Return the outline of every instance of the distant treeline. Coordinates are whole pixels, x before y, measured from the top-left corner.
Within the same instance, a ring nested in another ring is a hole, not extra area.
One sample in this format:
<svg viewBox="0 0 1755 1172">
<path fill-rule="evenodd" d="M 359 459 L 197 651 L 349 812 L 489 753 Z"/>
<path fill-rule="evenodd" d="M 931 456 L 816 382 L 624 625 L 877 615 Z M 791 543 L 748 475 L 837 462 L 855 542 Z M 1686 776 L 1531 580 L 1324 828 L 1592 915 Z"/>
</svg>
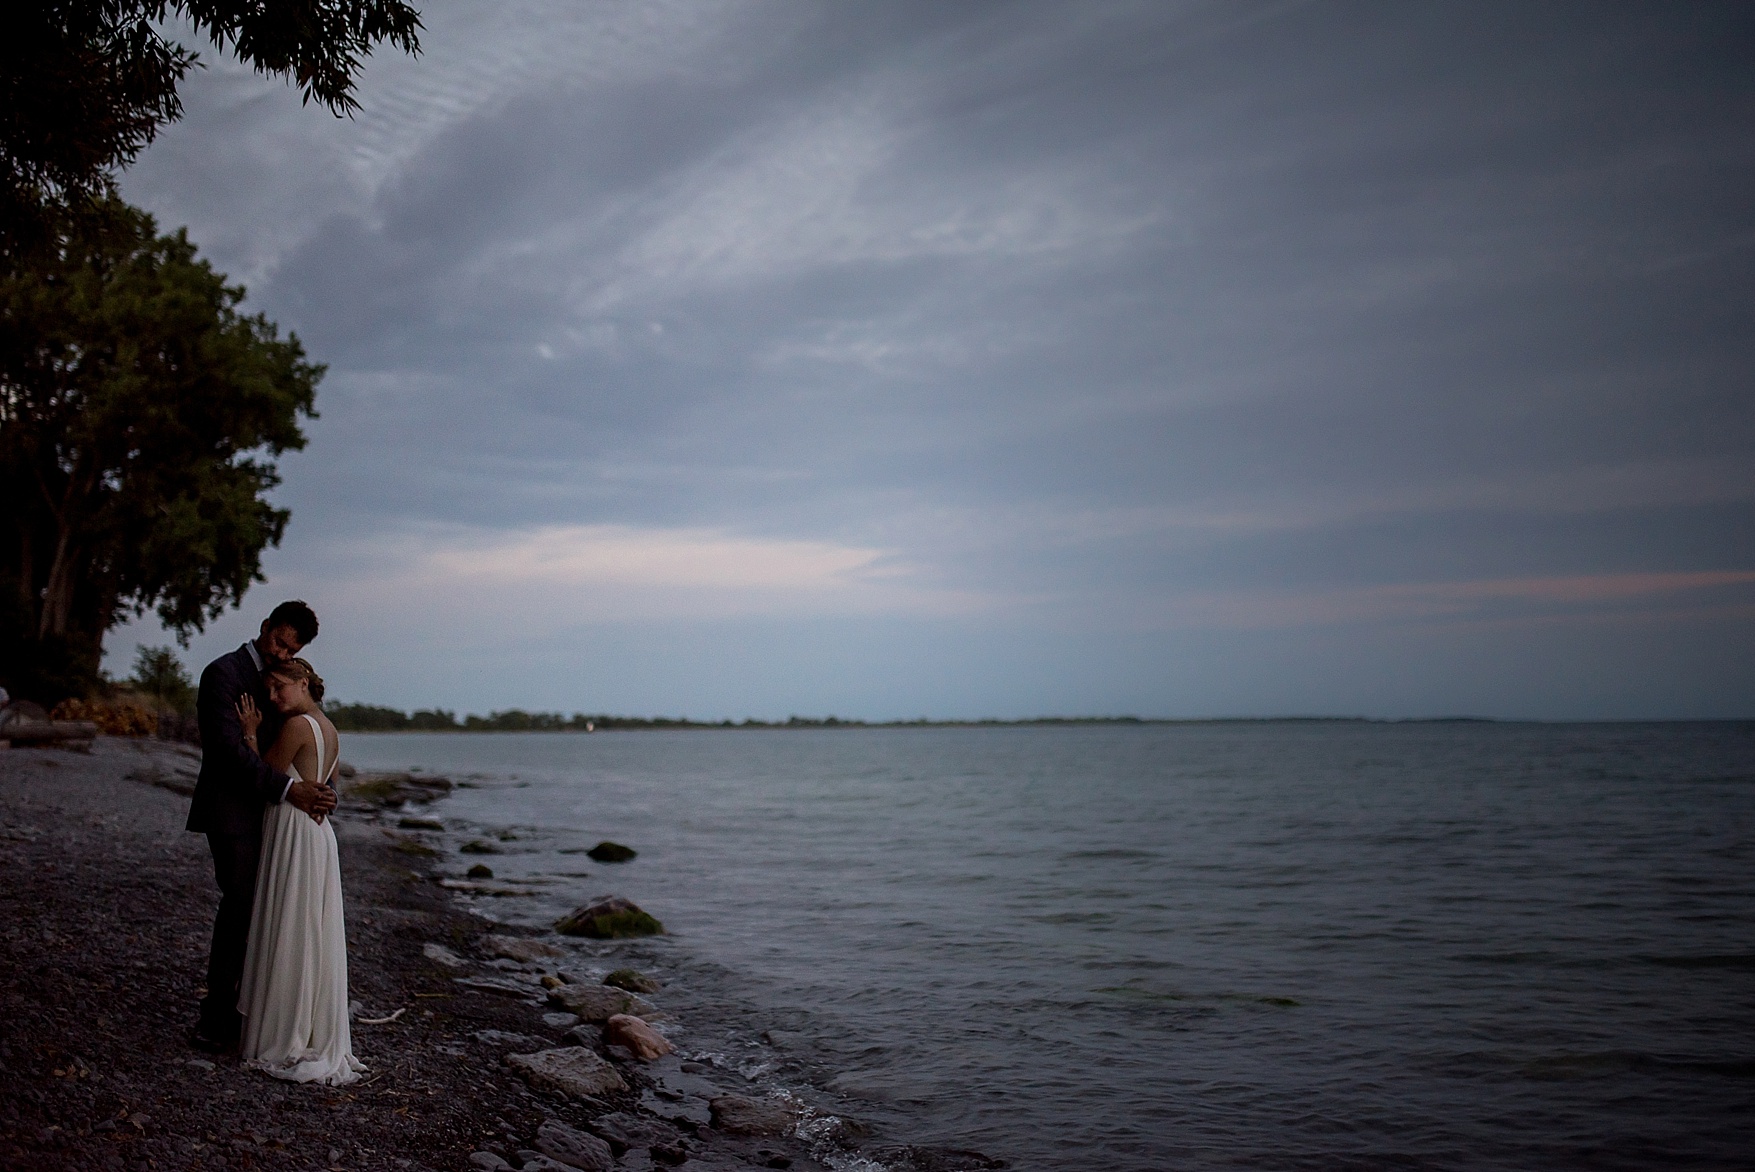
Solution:
<svg viewBox="0 0 1755 1172">
<path fill-rule="evenodd" d="M 1147 724 L 1138 716 L 1072 717 L 1042 717 L 1018 720 L 985 719 L 964 721 L 919 719 L 903 721 L 870 722 L 854 719 L 792 716 L 784 721 L 742 720 L 696 721 L 683 717 L 674 718 L 529 712 L 519 709 L 492 712 L 487 717 L 471 714 L 459 719 L 453 710 L 425 709 L 411 713 L 388 707 L 364 704 L 335 704 L 324 709 L 339 730 L 364 732 L 393 731 L 520 732 L 531 731 L 572 732 L 623 730 L 756 728 L 925 727 L 960 727 L 1042 725 Z"/>
</svg>

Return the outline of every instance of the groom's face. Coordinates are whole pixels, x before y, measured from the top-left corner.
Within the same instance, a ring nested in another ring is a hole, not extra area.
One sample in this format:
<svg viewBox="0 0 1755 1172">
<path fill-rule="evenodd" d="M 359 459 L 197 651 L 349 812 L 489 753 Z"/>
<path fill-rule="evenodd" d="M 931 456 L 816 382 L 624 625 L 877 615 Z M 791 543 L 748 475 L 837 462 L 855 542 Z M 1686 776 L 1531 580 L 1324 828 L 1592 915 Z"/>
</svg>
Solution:
<svg viewBox="0 0 1755 1172">
<path fill-rule="evenodd" d="M 296 630 L 290 625 L 283 625 L 271 628 L 264 622 L 258 642 L 258 648 L 266 660 L 277 663 L 287 661 L 297 656 L 303 645 L 299 640 Z"/>
</svg>

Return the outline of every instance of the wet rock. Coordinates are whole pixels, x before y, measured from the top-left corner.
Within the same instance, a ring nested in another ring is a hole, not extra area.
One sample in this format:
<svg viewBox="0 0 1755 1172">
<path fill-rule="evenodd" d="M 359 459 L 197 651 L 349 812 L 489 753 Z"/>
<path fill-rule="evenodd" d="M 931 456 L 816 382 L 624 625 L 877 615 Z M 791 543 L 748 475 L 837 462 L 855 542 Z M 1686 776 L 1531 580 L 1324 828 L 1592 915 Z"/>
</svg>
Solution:
<svg viewBox="0 0 1755 1172">
<path fill-rule="evenodd" d="M 481 946 L 489 955 L 528 963 L 550 958 L 558 958 L 568 956 L 566 950 L 542 940 L 498 934 L 492 934 L 482 937 Z"/>
<path fill-rule="evenodd" d="M 499 1156 L 485 1151 L 476 1151 L 469 1155 L 468 1160 L 471 1166 L 489 1172 L 499 1172 L 499 1170 L 508 1170 L 513 1167 Z"/>
<path fill-rule="evenodd" d="M 441 944 L 434 942 L 429 942 L 423 946 L 423 955 L 428 959 L 448 967 L 455 968 L 465 967 L 466 961 L 448 948 Z"/>
<path fill-rule="evenodd" d="M 609 1172 L 616 1158 L 609 1144 L 597 1136 L 580 1131 L 553 1120 L 546 1120 L 539 1129 L 536 1144 L 537 1151 L 582 1172 Z"/>
<path fill-rule="evenodd" d="M 830 1143 L 840 1147 L 853 1147 L 858 1142 L 871 1138 L 874 1133 L 870 1125 L 854 1118 L 829 1114 L 815 1114 L 799 1123 L 796 1134 L 814 1145 Z"/>
<path fill-rule="evenodd" d="M 476 1041 L 492 1046 L 501 1047 L 525 1047 L 541 1045 L 542 1040 L 528 1035 L 494 1029 L 483 1029 L 475 1032 L 472 1036 Z"/>
<path fill-rule="evenodd" d="M 671 1144 L 653 1144 L 649 1149 L 649 1155 L 655 1163 L 673 1166 L 684 1164 L 689 1158 L 689 1150 L 679 1141 Z"/>
<path fill-rule="evenodd" d="M 787 1100 L 775 1098 L 757 1100 L 735 1095 L 725 1095 L 710 1100 L 709 1105 L 713 1126 L 728 1133 L 743 1135 L 777 1135 L 789 1133 L 795 1125 L 798 1115 L 797 1109 Z"/>
<path fill-rule="evenodd" d="M 613 971 L 603 978 L 602 984 L 637 993 L 656 993 L 662 988 L 661 983 L 654 978 L 631 968 L 621 968 Z"/>
<path fill-rule="evenodd" d="M 606 1044 L 624 1047 L 642 1060 L 651 1061 L 673 1052 L 674 1048 L 665 1038 L 639 1017 L 626 1014 L 616 1014 L 607 1019 L 603 1028 L 603 1038 Z"/>
<path fill-rule="evenodd" d="M 464 853 L 479 854 L 500 854 L 500 848 L 496 843 L 478 839 L 464 843 L 459 849 Z"/>
<path fill-rule="evenodd" d="M 397 825 L 404 829 L 438 831 L 444 831 L 444 824 L 439 818 L 423 815 L 415 815 L 401 817 Z"/>
<path fill-rule="evenodd" d="M 664 930 L 662 924 L 630 901 L 618 896 L 606 896 L 576 909 L 556 922 L 555 930 L 563 934 L 596 938 L 617 938 L 661 934 Z"/>
<path fill-rule="evenodd" d="M 630 847 L 604 840 L 586 852 L 589 857 L 598 862 L 605 863 L 619 863 L 629 861 L 637 857 L 637 852 Z"/>
<path fill-rule="evenodd" d="M 656 1007 L 637 995 L 614 987 L 602 985 L 566 984 L 549 990 L 548 997 L 551 1004 L 577 1015 L 582 1021 L 600 1023 L 615 1015 L 626 1014 L 644 1018 L 656 1013 Z"/>
<path fill-rule="evenodd" d="M 560 1029 L 568 1029 L 579 1024 L 579 1019 L 576 1014 L 565 1012 L 550 1012 L 542 1014 L 542 1019 L 548 1027 Z"/>
<path fill-rule="evenodd" d="M 494 879 L 494 872 L 485 864 L 478 863 L 470 867 L 465 874 L 468 879 Z"/>
<path fill-rule="evenodd" d="M 629 1149 L 647 1147 L 656 1144 L 675 1144 L 679 1137 L 677 1131 L 667 1124 L 653 1119 L 618 1112 L 601 1116 L 587 1124 L 589 1129 L 608 1143 L 618 1156 Z"/>
<path fill-rule="evenodd" d="M 1005 1160 L 988 1157 L 978 1152 L 960 1149 L 899 1145 L 870 1148 L 865 1154 L 886 1166 L 904 1172 L 985 1172 L 1010 1166 Z"/>
<path fill-rule="evenodd" d="M 508 1055 L 505 1061 L 534 1087 L 580 1098 L 591 1098 L 608 1092 L 626 1090 L 626 1084 L 619 1073 L 606 1061 L 589 1049 L 582 1047 L 567 1047 L 526 1054 Z"/>
</svg>

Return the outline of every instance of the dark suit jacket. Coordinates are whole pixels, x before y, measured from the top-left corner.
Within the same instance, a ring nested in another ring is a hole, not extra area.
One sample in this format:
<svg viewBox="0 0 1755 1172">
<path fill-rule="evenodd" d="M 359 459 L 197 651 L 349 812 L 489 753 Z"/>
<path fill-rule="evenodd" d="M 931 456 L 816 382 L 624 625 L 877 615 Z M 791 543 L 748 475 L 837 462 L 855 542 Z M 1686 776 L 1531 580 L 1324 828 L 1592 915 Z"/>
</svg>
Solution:
<svg viewBox="0 0 1755 1172">
<path fill-rule="evenodd" d="M 216 659 L 203 670 L 199 686 L 197 712 L 203 755 L 186 827 L 189 831 L 259 837 L 265 806 L 280 802 L 290 777 L 274 769 L 243 742 L 243 729 L 235 708 L 240 696 L 251 695 L 264 718 L 258 730 L 258 745 L 272 745 L 285 720 L 269 703 L 265 683 L 245 645 Z"/>
</svg>

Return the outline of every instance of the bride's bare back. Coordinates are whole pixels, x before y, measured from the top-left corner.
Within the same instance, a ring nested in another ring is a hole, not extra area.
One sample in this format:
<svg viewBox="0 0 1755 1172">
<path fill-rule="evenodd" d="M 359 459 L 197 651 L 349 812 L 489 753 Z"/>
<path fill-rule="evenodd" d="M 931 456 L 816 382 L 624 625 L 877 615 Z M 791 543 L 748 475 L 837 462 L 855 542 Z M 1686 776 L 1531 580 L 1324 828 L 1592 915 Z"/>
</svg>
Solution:
<svg viewBox="0 0 1755 1172">
<path fill-rule="evenodd" d="M 314 707 L 306 712 L 291 714 L 264 759 L 274 768 L 287 772 L 296 770 L 298 778 L 328 783 L 336 765 L 339 746 L 338 732 L 321 710 Z M 320 728 L 323 741 L 321 768 L 324 776 L 319 776 L 319 756 L 316 735 L 310 721 L 300 718 L 306 715 L 313 717 Z"/>
</svg>

